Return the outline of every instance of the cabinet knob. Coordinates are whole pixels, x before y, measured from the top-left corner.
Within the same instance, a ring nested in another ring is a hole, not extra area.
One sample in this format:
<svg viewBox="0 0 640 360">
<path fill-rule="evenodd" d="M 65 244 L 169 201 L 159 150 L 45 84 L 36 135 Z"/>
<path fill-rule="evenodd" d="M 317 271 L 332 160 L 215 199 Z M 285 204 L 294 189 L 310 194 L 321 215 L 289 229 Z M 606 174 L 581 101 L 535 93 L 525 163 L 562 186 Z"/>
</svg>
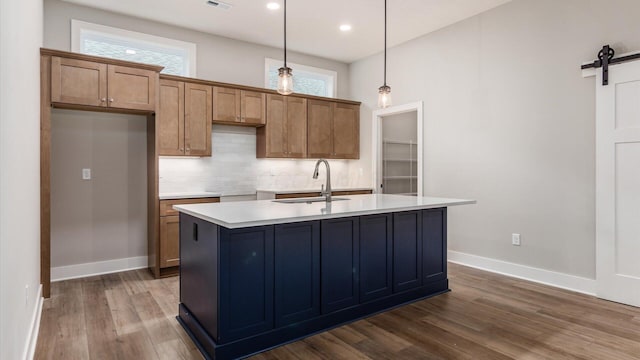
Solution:
<svg viewBox="0 0 640 360">
<path fill-rule="evenodd" d="M 106 102 L 106 98 L 101 98 L 100 101 L 102 102 Z"/>
<path fill-rule="evenodd" d="M 113 98 L 109 98 L 109 102 L 114 102 L 114 99 Z"/>
<path fill-rule="evenodd" d="M 184 152 L 184 148 L 183 148 L 178 149 L 182 152 L 183 150 Z"/>
<path fill-rule="evenodd" d="M 240 120 L 240 116 L 236 116 L 236 120 Z"/>
<path fill-rule="evenodd" d="M 190 148 L 188 148 L 185 150 L 189 152 L 190 150 Z"/>
</svg>

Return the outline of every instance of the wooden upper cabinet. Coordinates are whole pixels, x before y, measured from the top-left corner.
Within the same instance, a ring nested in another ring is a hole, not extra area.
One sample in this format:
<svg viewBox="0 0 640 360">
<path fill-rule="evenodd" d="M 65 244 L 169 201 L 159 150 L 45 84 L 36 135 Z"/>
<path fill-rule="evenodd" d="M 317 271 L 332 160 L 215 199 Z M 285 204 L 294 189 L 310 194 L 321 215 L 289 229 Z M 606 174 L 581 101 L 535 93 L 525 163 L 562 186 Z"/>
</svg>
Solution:
<svg viewBox="0 0 640 360">
<path fill-rule="evenodd" d="M 185 155 L 196 156 L 211 156 L 212 151 L 211 138 L 212 116 L 212 87 L 198 84 L 186 83 L 185 86 Z"/>
<path fill-rule="evenodd" d="M 241 103 L 240 122 L 244 123 L 262 125 L 266 123 L 265 105 L 266 97 L 265 93 L 242 90 L 240 91 Z"/>
<path fill-rule="evenodd" d="M 308 126 L 307 131 L 308 157 L 313 158 L 331 158 L 333 155 L 333 132 L 332 128 L 333 124 L 333 109 L 332 102 L 321 100 L 308 100 Z"/>
<path fill-rule="evenodd" d="M 359 106 L 355 105 L 340 103 L 333 103 L 333 157 L 343 159 L 359 159 Z"/>
<path fill-rule="evenodd" d="M 286 128 L 286 138 L 288 157 L 293 158 L 305 158 L 307 154 L 307 99 L 295 97 L 287 97 Z"/>
<path fill-rule="evenodd" d="M 162 156 L 173 156 L 184 155 L 185 143 L 184 145 L 185 137 L 184 131 L 185 127 L 185 108 L 184 110 L 185 87 L 183 82 L 166 80 L 160 80 L 158 113 L 156 118 L 158 129 L 158 154 Z"/>
<path fill-rule="evenodd" d="M 116 65 L 108 65 L 108 97 L 109 107 L 125 109 L 143 110 L 154 111 L 156 100 L 156 90 L 159 74 L 154 71 L 134 68 Z"/>
<path fill-rule="evenodd" d="M 264 125 L 266 121 L 266 93 L 213 86 L 213 121 L 240 123 L 254 125 Z"/>
<path fill-rule="evenodd" d="M 51 57 L 51 101 L 53 102 L 105 107 L 107 106 L 107 65 L 95 62 L 57 57 Z"/>
<path fill-rule="evenodd" d="M 288 97 L 272 94 L 266 95 L 266 126 L 257 129 L 257 157 L 262 158 L 266 157 L 275 158 L 302 158 L 306 157 L 306 150 L 307 100 L 303 98 L 293 97 Z"/>
<path fill-rule="evenodd" d="M 321 100 L 308 100 L 308 157 L 315 158 L 359 159 L 359 105 L 355 105 Z"/>
<path fill-rule="evenodd" d="M 213 121 L 234 122 L 240 122 L 240 90 L 229 88 L 219 87 L 213 86 Z"/>
<path fill-rule="evenodd" d="M 159 75 L 156 71 L 84 60 L 51 56 L 51 86 L 52 102 L 79 105 L 150 111 L 154 111 L 156 102 L 156 89 Z"/>
<path fill-rule="evenodd" d="M 204 85 L 162 79 L 160 81 L 159 112 L 157 117 L 158 129 L 158 155 L 163 156 L 211 156 L 212 87 Z"/>
</svg>

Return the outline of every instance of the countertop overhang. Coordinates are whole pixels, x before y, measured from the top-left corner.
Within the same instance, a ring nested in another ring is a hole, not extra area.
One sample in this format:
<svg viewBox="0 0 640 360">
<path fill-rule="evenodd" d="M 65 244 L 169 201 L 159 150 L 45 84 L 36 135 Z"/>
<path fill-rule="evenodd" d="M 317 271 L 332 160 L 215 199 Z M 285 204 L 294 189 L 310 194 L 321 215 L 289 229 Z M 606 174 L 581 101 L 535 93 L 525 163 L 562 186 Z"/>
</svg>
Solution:
<svg viewBox="0 0 640 360">
<path fill-rule="evenodd" d="M 429 197 L 421 197 L 381 194 L 341 196 L 339 197 L 350 199 L 342 201 L 307 203 L 279 203 L 272 200 L 245 201 L 239 202 L 176 205 L 172 207 L 181 212 L 230 229 L 316 220 L 396 212 L 445 207 L 460 205 L 475 204 L 475 200 Z"/>
</svg>

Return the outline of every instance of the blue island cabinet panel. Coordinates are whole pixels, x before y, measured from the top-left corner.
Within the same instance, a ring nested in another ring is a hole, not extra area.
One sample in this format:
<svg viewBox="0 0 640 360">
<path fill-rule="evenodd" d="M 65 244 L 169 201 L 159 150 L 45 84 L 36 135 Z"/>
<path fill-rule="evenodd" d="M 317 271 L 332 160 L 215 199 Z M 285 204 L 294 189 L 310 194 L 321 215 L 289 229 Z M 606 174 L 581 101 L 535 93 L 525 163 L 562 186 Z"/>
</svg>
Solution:
<svg viewBox="0 0 640 360">
<path fill-rule="evenodd" d="M 321 224 L 321 305 L 322 313 L 325 314 L 356 305 L 359 301 L 358 281 L 359 249 L 359 217 L 354 217 L 323 220 Z"/>
<path fill-rule="evenodd" d="M 218 340 L 218 226 L 209 222 L 191 216 L 180 212 L 180 256 L 181 260 L 180 273 L 180 301 L 195 315 L 202 326 L 207 329 L 210 336 L 214 339 Z"/>
<path fill-rule="evenodd" d="M 224 343 L 271 330 L 274 326 L 274 226 L 262 226 L 239 229 L 231 229 L 220 227 L 220 304 L 219 343 Z"/>
<path fill-rule="evenodd" d="M 393 214 L 393 256 L 394 260 L 393 273 L 393 291 L 396 293 L 416 288 L 421 286 L 423 277 L 422 270 L 423 263 L 422 252 L 423 243 L 422 234 L 422 224 L 421 211 L 416 211 L 401 212 Z"/>
<path fill-rule="evenodd" d="M 381 214 L 379 215 L 370 215 L 360 217 L 360 302 L 362 303 L 380 298 L 386 296 L 391 295 L 392 292 L 393 232 L 392 214 Z"/>
<path fill-rule="evenodd" d="M 279 327 L 303 321 L 320 315 L 320 221 L 275 225 L 275 325 Z"/>
<path fill-rule="evenodd" d="M 423 280 L 426 286 L 428 282 L 447 280 L 447 270 L 446 213 L 446 208 L 441 208 L 437 209 L 422 210 L 423 240 Z"/>
</svg>

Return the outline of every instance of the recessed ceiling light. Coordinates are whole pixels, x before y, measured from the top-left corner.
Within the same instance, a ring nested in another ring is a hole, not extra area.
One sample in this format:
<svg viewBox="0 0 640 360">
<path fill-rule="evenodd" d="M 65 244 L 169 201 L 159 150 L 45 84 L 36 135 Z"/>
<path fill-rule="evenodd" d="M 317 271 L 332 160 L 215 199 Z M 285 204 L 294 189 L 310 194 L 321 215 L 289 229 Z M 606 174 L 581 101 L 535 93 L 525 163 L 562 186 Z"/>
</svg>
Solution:
<svg viewBox="0 0 640 360">
<path fill-rule="evenodd" d="M 339 29 L 344 32 L 349 31 L 352 29 L 352 26 L 348 24 L 342 24 L 344 25 L 340 25 Z"/>
<path fill-rule="evenodd" d="M 138 53 L 134 50 L 130 49 L 126 49 L 125 51 L 127 55 L 128 54 L 132 55 Z"/>
<path fill-rule="evenodd" d="M 271 2 L 267 4 L 267 8 L 271 10 L 277 10 L 281 7 L 279 3 L 273 2 Z"/>
</svg>

